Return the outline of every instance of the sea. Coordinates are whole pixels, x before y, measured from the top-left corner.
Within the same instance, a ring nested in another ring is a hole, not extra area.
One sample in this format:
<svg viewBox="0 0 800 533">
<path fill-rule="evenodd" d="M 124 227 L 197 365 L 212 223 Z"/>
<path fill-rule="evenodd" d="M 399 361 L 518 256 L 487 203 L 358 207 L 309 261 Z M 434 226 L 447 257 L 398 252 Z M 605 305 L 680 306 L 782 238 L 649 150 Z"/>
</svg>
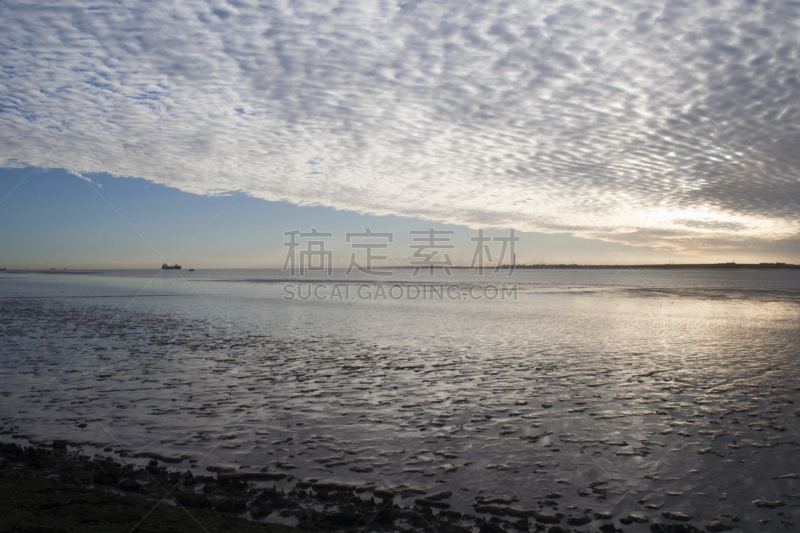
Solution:
<svg viewBox="0 0 800 533">
<path fill-rule="evenodd" d="M 325 482 L 352 484 L 367 499 L 378 489 L 392 489 L 397 504 L 412 506 L 420 495 L 444 492 L 451 510 L 490 517 L 508 506 L 523 509 L 556 508 L 565 513 L 609 512 L 625 531 L 649 531 L 653 523 L 720 524 L 735 531 L 797 530 L 800 514 L 800 270 L 642 269 L 546 269 L 421 271 L 396 269 L 379 276 L 338 270 L 289 274 L 280 270 L 0 271 L 0 439 L 45 446 L 60 438 L 83 451 L 143 465 L 156 456 L 167 466 L 206 475 L 245 472 L 276 474 L 265 484 L 285 489 Z M 596 531 L 600 521 L 593 519 L 573 531 Z"/>
</svg>

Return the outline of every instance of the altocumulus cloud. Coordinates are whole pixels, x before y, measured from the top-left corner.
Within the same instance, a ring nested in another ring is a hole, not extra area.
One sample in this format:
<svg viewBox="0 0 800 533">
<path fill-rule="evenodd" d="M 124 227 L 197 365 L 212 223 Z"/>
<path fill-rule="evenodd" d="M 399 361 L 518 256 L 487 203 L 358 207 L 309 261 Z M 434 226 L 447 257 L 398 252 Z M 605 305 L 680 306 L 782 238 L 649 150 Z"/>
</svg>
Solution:
<svg viewBox="0 0 800 533">
<path fill-rule="evenodd" d="M 374 213 L 413 216 L 474 226 L 512 226 L 522 230 L 571 233 L 586 237 L 686 251 L 785 242 L 798 236 L 800 145 L 800 48 L 800 3 L 788 1 L 484 1 L 442 0 L 360 1 L 88 2 L 60 1 L 46 4 L 4 2 L 0 8 L 0 135 L 3 166 L 37 166 L 141 177 L 200 195 L 239 190 L 256 197 Z"/>
</svg>

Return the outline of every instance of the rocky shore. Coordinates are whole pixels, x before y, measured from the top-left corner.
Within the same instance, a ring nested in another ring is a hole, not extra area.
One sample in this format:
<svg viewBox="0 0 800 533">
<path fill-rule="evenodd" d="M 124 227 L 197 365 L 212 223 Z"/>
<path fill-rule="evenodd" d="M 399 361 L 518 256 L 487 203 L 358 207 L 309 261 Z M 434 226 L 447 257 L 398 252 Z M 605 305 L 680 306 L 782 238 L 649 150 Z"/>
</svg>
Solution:
<svg viewBox="0 0 800 533">
<path fill-rule="evenodd" d="M 64 441 L 55 441 L 52 448 L 0 443 L 0 532 L 103 532 L 230 531 L 285 533 L 296 531 L 411 531 L 466 532 L 472 529 L 458 525 L 465 517 L 443 511 L 434 516 L 430 506 L 414 510 L 403 510 L 391 504 L 362 498 L 341 486 L 319 486 L 313 491 L 293 490 L 285 492 L 273 487 L 255 487 L 253 481 L 230 475 L 207 476 L 169 469 L 152 458 L 144 468 L 98 456 L 93 458 L 68 449 Z M 296 517 L 297 528 L 264 522 L 265 518 L 277 512 L 284 517 Z"/>
<path fill-rule="evenodd" d="M 531 531 L 553 533 L 577 531 L 622 532 L 613 522 L 611 513 L 568 510 L 559 513 L 557 501 L 547 502 L 548 507 L 535 510 L 516 509 L 511 502 L 495 500 L 481 501 L 475 512 L 484 516 L 471 516 L 448 510 L 449 492 L 419 495 L 414 506 L 400 507 L 393 502 L 394 493 L 330 482 L 300 481 L 290 491 L 268 486 L 272 473 L 219 473 L 215 476 L 197 475 L 188 470 L 169 469 L 154 458 L 145 467 L 122 463 L 102 456 L 90 457 L 68 447 L 66 441 L 55 440 L 50 447 L 0 443 L 0 532 L 141 531 L 145 532 L 226 531 L 285 533 L 296 531 L 356 532 L 404 532 L 435 531 L 439 533 L 502 533 L 506 531 Z M 651 533 L 694 533 L 702 531 L 687 523 L 649 524 Z M 733 530 L 737 521 L 734 517 L 706 525 L 707 532 Z M 617 521 L 641 526 L 648 520 L 631 515 Z M 275 519 L 294 522 L 294 527 L 272 523 Z"/>
</svg>

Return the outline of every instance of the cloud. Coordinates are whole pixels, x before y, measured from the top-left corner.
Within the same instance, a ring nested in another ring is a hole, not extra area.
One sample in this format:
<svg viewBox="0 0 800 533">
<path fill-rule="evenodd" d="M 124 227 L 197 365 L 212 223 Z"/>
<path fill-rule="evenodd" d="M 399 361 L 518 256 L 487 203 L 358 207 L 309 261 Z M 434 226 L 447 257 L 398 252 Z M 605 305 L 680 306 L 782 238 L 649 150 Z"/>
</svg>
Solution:
<svg viewBox="0 0 800 533">
<path fill-rule="evenodd" d="M 83 3 L 64 1 L 38 5 L 3 3 L 0 7 L 0 158 L 5 166 L 37 166 L 141 177 L 197 194 L 239 190 L 256 197 L 372 213 L 419 217 L 473 226 L 511 226 L 526 231 L 568 232 L 585 237 L 688 251 L 761 242 L 786 242 L 799 236 L 800 106 L 800 2 L 580 1 L 576 2 L 348 1 L 237 1 L 198 3 L 99 2 Z"/>
</svg>

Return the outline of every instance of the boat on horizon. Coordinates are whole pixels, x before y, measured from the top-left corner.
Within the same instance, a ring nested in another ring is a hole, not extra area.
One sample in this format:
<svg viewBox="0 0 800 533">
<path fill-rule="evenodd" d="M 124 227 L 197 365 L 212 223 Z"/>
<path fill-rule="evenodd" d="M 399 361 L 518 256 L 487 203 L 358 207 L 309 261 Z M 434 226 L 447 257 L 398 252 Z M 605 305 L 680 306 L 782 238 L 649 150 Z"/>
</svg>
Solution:
<svg viewBox="0 0 800 533">
<path fill-rule="evenodd" d="M 179 269 L 183 268 L 179 265 L 177 264 L 171 266 L 166 263 L 163 263 L 161 269 Z"/>
</svg>

